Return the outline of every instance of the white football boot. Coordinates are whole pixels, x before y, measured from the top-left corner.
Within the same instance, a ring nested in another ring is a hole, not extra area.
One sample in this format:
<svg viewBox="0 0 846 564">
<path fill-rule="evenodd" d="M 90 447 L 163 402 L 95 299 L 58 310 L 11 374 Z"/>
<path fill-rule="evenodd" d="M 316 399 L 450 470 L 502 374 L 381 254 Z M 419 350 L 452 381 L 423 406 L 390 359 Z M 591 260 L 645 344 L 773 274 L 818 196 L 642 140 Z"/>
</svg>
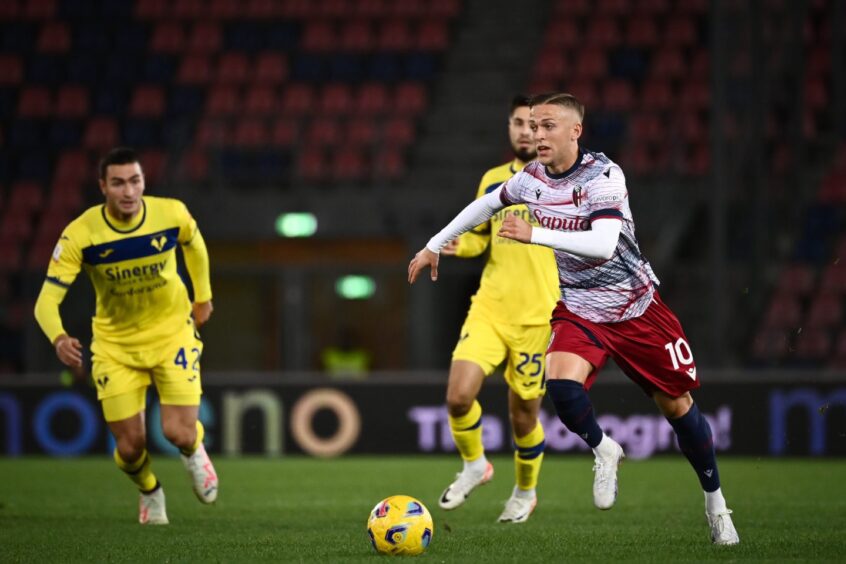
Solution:
<svg viewBox="0 0 846 564">
<path fill-rule="evenodd" d="M 529 498 L 525 497 L 518 497 L 513 494 L 507 501 L 504 509 L 497 521 L 503 523 L 522 523 L 528 520 L 537 505 L 537 496 Z"/>
<path fill-rule="evenodd" d="M 139 499 L 139 523 L 143 525 L 165 525 L 169 523 L 166 512 L 165 497 L 163 489 L 160 484 L 153 491 L 147 494 L 141 493 Z"/>
<path fill-rule="evenodd" d="M 720 545 L 734 545 L 739 544 L 740 540 L 731 518 L 732 511 L 727 509 L 727 511 L 712 515 L 706 512 L 706 516 L 711 530 L 711 539 L 713 544 Z"/>
<path fill-rule="evenodd" d="M 180 455 L 183 464 L 191 477 L 193 484 L 193 490 L 198 498 L 203 503 L 208 504 L 212 503 L 216 500 L 218 492 L 218 478 L 211 461 L 203 445 L 201 443 L 199 447 L 191 456 Z"/>
<path fill-rule="evenodd" d="M 616 500 L 618 490 L 617 473 L 618 465 L 625 455 L 621 446 L 606 435 L 602 440 L 610 443 L 600 452 L 599 448 L 594 448 L 595 462 L 593 469 L 595 473 L 593 488 L 594 505 L 599 509 L 604 510 L 612 508 Z"/>
<path fill-rule="evenodd" d="M 439 501 L 439 506 L 444 509 L 449 510 L 454 509 L 462 505 L 466 500 L 469 495 L 476 487 L 487 483 L 492 479 L 494 472 L 492 464 L 488 462 L 483 473 L 477 475 L 466 470 L 457 474 L 454 482 L 445 489 Z"/>
</svg>

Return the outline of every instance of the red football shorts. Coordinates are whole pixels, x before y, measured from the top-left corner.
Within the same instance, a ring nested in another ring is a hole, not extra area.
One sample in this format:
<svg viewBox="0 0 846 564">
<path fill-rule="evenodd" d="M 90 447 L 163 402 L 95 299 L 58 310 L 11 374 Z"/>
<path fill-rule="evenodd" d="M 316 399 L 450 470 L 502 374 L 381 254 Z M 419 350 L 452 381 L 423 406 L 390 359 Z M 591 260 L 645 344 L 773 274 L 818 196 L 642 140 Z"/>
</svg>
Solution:
<svg viewBox="0 0 846 564">
<path fill-rule="evenodd" d="M 642 316 L 617 323 L 594 323 L 571 313 L 562 302 L 558 303 L 553 313 L 551 322 L 552 334 L 547 352 L 568 352 L 576 354 L 589 362 L 594 367 L 585 383 L 585 389 L 590 389 L 599 371 L 610 356 L 629 378 L 636 383 L 650 396 L 658 389 L 673 397 L 678 397 L 689 391 L 700 387 L 692 352 L 677 317 L 661 300 L 656 291 L 652 302 Z"/>
</svg>

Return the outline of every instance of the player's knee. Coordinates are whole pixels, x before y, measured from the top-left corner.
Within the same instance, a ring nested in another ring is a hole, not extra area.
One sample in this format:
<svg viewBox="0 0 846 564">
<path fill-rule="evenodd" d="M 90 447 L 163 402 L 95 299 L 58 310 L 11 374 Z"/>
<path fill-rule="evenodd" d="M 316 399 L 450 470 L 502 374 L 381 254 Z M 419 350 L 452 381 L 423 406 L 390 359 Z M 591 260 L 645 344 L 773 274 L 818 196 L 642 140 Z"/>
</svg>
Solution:
<svg viewBox="0 0 846 564">
<path fill-rule="evenodd" d="M 140 433 L 129 433 L 121 436 L 116 439 L 116 447 L 121 458 L 124 462 L 131 463 L 136 461 L 142 456 L 145 446 L 145 436 Z"/>
<path fill-rule="evenodd" d="M 458 392 L 449 391 L 447 395 L 447 408 L 450 416 L 455 417 L 460 417 L 467 414 L 472 407 L 475 397 L 471 396 L 471 395 Z"/>
<path fill-rule="evenodd" d="M 533 431 L 537 425 L 537 418 L 532 414 L 524 412 L 517 412 L 509 414 L 514 434 L 519 437 L 524 437 Z"/>
<path fill-rule="evenodd" d="M 180 448 L 188 448 L 193 444 L 196 432 L 196 424 L 189 425 L 180 420 L 174 421 L 162 421 L 162 430 L 165 437 L 171 443 Z"/>
</svg>

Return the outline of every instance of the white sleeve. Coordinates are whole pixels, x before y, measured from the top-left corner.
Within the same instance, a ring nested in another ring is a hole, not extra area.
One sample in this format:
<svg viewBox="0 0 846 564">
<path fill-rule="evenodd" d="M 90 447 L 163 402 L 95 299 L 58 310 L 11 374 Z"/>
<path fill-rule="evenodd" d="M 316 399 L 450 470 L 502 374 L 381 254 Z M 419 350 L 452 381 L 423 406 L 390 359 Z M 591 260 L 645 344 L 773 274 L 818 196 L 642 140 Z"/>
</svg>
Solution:
<svg viewBox="0 0 846 564">
<path fill-rule="evenodd" d="M 591 231 L 565 232 L 536 227 L 532 228 L 531 243 L 546 246 L 587 258 L 610 259 L 615 251 L 622 227 L 622 221 L 616 218 L 595 219 L 591 224 Z"/>
<path fill-rule="evenodd" d="M 467 206 L 445 227 L 437 234 L 429 240 L 426 246 L 431 252 L 438 253 L 443 246 L 463 233 L 488 220 L 499 210 L 505 206 L 500 197 L 502 186 L 495 190 L 475 200 Z"/>
</svg>

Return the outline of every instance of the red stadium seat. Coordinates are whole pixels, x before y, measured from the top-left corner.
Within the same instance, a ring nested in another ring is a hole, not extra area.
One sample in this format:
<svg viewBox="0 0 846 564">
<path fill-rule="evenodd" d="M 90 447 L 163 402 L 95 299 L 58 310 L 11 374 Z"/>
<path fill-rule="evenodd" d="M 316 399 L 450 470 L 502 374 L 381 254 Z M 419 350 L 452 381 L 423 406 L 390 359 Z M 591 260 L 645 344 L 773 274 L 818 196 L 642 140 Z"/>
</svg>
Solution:
<svg viewBox="0 0 846 564">
<path fill-rule="evenodd" d="M 97 152 L 104 152 L 118 145 L 119 141 L 119 136 L 118 125 L 115 119 L 111 117 L 100 116 L 92 119 L 88 123 L 83 135 L 83 145 L 86 149 L 90 149 Z"/>
<path fill-rule="evenodd" d="M 577 57 L 573 76 L 580 79 L 596 79 L 603 78 L 608 74 L 607 67 L 607 58 L 604 51 L 592 48 L 580 53 Z"/>
<path fill-rule="evenodd" d="M 394 180 L 405 175 L 405 163 L 403 155 L 399 149 L 392 147 L 387 147 L 376 155 L 372 168 L 374 178 L 384 180 Z"/>
<path fill-rule="evenodd" d="M 370 115 L 382 113 L 388 110 L 389 103 L 387 89 L 384 83 L 378 82 L 369 82 L 361 85 L 358 90 L 355 100 L 353 110 L 355 114 L 361 114 Z"/>
<path fill-rule="evenodd" d="M 349 17 L 354 13 L 353 7 L 351 5 L 351 0 L 322 0 L 318 3 L 319 17 L 341 19 Z"/>
<path fill-rule="evenodd" d="M 658 78 L 671 79 L 680 78 L 686 75 L 687 69 L 681 52 L 677 49 L 672 49 L 666 48 L 657 51 L 654 55 L 651 66 L 651 76 Z"/>
<path fill-rule="evenodd" d="M 305 133 L 305 139 L 308 144 L 315 146 L 333 146 L 339 144 L 342 138 L 341 128 L 335 119 L 322 117 L 312 120 L 309 124 Z"/>
<path fill-rule="evenodd" d="M 416 51 L 445 51 L 449 44 L 449 32 L 447 22 L 443 20 L 428 19 L 420 23 L 417 32 L 417 36 L 416 43 L 414 47 Z"/>
<path fill-rule="evenodd" d="M 309 114 L 313 109 L 314 92 L 312 86 L 308 84 L 298 83 L 294 83 L 286 86 L 282 95 L 282 111 L 286 114 L 300 116 Z"/>
<path fill-rule="evenodd" d="M 626 36 L 625 40 L 626 44 L 633 47 L 644 48 L 644 47 L 651 48 L 658 45 L 658 37 L 657 26 L 654 18 L 648 16 L 640 15 L 629 20 L 626 29 Z"/>
<path fill-rule="evenodd" d="M 571 19 L 560 19 L 551 21 L 545 33 L 544 45 L 550 50 L 565 49 L 570 49 L 578 47 L 581 41 L 581 33 L 580 28 L 577 22 Z"/>
<path fill-rule="evenodd" d="M 667 21 L 665 28 L 663 44 L 674 47 L 689 47 L 698 44 L 698 35 L 693 18 L 685 16 L 674 16 Z"/>
<path fill-rule="evenodd" d="M 441 17 L 450 19 L 455 17 L 460 13 L 461 9 L 460 0 L 429 0 L 427 15 L 434 17 Z"/>
<path fill-rule="evenodd" d="M 631 118 L 629 127 L 630 135 L 629 139 L 632 144 L 639 146 L 643 144 L 652 144 L 660 141 L 666 138 L 666 123 L 664 119 L 657 114 L 649 113 L 640 113 Z"/>
<path fill-rule="evenodd" d="M 814 297 L 809 310 L 805 326 L 811 328 L 819 328 L 828 329 L 840 325 L 843 320 L 843 300 L 841 294 L 823 293 Z"/>
<path fill-rule="evenodd" d="M 143 20 L 154 20 L 163 19 L 168 13 L 168 8 L 169 2 L 166 0 L 138 0 L 135 4 L 135 14 L 138 19 Z"/>
<path fill-rule="evenodd" d="M 678 99 L 679 105 L 681 109 L 695 111 L 704 111 L 709 108 L 711 95 L 710 84 L 707 80 L 692 80 L 684 81 Z"/>
<path fill-rule="evenodd" d="M 344 142 L 349 145 L 356 146 L 365 146 L 373 144 L 377 138 L 377 129 L 372 118 L 368 117 L 358 117 L 350 120 L 346 126 L 344 138 Z"/>
<path fill-rule="evenodd" d="M 37 40 L 37 51 L 47 53 L 53 53 L 60 54 L 69 52 L 71 47 L 71 31 L 66 23 L 54 21 L 43 24 Z"/>
<path fill-rule="evenodd" d="M 407 81 L 399 84 L 396 88 L 394 95 L 394 99 L 393 110 L 398 113 L 412 115 L 416 115 L 425 110 L 428 103 L 426 90 L 422 83 L 417 82 Z"/>
<path fill-rule="evenodd" d="M 233 143 L 236 147 L 254 149 L 261 148 L 267 145 L 269 138 L 267 128 L 263 120 L 255 119 L 246 119 L 237 123 L 234 128 Z"/>
<path fill-rule="evenodd" d="M 698 144 L 707 142 L 708 132 L 707 127 L 697 112 L 685 112 L 678 115 L 676 123 L 680 128 L 683 140 L 689 144 Z"/>
<path fill-rule="evenodd" d="M 383 21 L 379 29 L 376 42 L 378 50 L 397 52 L 406 51 L 412 48 L 414 44 L 414 39 L 408 25 L 407 20 L 395 19 Z"/>
<path fill-rule="evenodd" d="M 195 135 L 195 142 L 198 147 L 202 149 L 210 147 L 223 147 L 229 143 L 229 128 L 225 121 L 208 119 L 200 122 Z"/>
<path fill-rule="evenodd" d="M 702 176 L 708 173 L 710 169 L 711 163 L 710 149 L 707 143 L 698 143 L 700 144 L 691 145 L 686 152 L 683 169 L 679 172 L 694 176 Z"/>
<path fill-rule="evenodd" d="M 796 297 L 791 294 L 775 294 L 771 300 L 767 311 L 765 315 L 765 327 L 773 329 L 794 329 L 800 327 L 802 319 L 802 310 L 801 305 Z"/>
<path fill-rule="evenodd" d="M 151 149 L 140 152 L 138 156 L 139 160 L 143 165 L 144 176 L 146 181 L 152 184 L 160 183 L 164 176 L 167 160 L 167 156 L 163 151 L 156 149 Z"/>
<path fill-rule="evenodd" d="M 168 21 L 157 24 L 153 30 L 150 42 L 150 50 L 154 53 L 180 53 L 184 49 L 186 44 L 184 31 L 181 24 L 171 21 Z"/>
<path fill-rule="evenodd" d="M 10 0 L 5 2 L 0 2 L 0 21 L 11 21 L 19 19 L 21 14 L 21 10 L 17 1 L 13 0 Z"/>
<path fill-rule="evenodd" d="M 637 11 L 642 14 L 659 15 L 663 15 L 670 11 L 670 0 L 640 0 L 637 4 Z"/>
<path fill-rule="evenodd" d="M 10 240 L 0 239 L 0 272 L 5 273 L 18 272 L 22 265 L 22 259 L 23 255 L 17 240 Z M 49 264 L 45 260 L 44 265 Z"/>
<path fill-rule="evenodd" d="M 810 328 L 804 330 L 796 336 L 795 351 L 794 355 L 797 359 L 813 361 L 822 361 L 828 356 L 831 349 L 831 337 L 827 330 Z"/>
<path fill-rule="evenodd" d="M 393 117 L 384 124 L 383 135 L 383 140 L 386 145 L 393 147 L 404 147 L 413 143 L 415 139 L 415 130 L 413 120 L 405 117 Z"/>
<path fill-rule="evenodd" d="M 299 130 L 297 122 L 291 119 L 285 118 L 276 120 L 270 135 L 270 141 L 271 145 L 281 147 L 294 147 L 299 138 Z"/>
<path fill-rule="evenodd" d="M 556 50 L 542 52 L 535 60 L 534 70 L 533 74 L 536 79 L 556 81 L 565 75 L 570 68 L 567 62 L 566 53 Z"/>
<path fill-rule="evenodd" d="M 247 18 L 263 20 L 283 17 L 284 6 L 275 0 L 249 0 L 245 14 Z M 232 0 L 237 4 L 235 17 L 242 16 L 243 3 L 236 0 Z M 226 2 L 231 1 L 229 0 L 217 0 Z"/>
<path fill-rule="evenodd" d="M 425 15 L 428 9 L 428 6 L 425 0 L 404 0 L 401 2 L 395 2 L 392 7 L 391 11 L 391 15 L 395 17 L 413 20 Z"/>
<path fill-rule="evenodd" d="M 142 85 L 137 87 L 134 91 L 130 102 L 128 114 L 133 117 L 159 118 L 164 114 L 165 106 L 165 98 L 163 88 L 155 85 Z"/>
<path fill-rule="evenodd" d="M 82 185 L 78 182 L 71 182 L 66 180 L 54 179 L 50 192 L 49 205 L 49 209 L 55 209 L 69 216 L 76 215 L 81 208 L 84 202 L 82 191 Z"/>
<path fill-rule="evenodd" d="M 596 2 L 595 13 L 604 16 L 615 16 L 620 17 L 628 15 L 631 9 L 631 5 L 630 0 L 599 0 Z"/>
<path fill-rule="evenodd" d="M 794 263 L 785 267 L 780 274 L 777 285 L 777 292 L 781 294 L 791 294 L 799 296 L 806 296 L 811 293 L 815 286 L 815 272 L 813 268 L 806 264 Z"/>
<path fill-rule="evenodd" d="M 648 79 L 642 86 L 640 97 L 640 108 L 644 110 L 669 111 L 675 104 L 675 98 L 670 81 L 663 79 Z"/>
<path fill-rule="evenodd" d="M 11 186 L 7 207 L 7 214 L 10 213 L 22 215 L 27 215 L 38 211 L 43 205 L 44 200 L 41 185 L 35 182 L 27 181 L 19 181 Z"/>
<path fill-rule="evenodd" d="M 790 332 L 783 330 L 766 329 L 758 333 L 754 338 L 753 345 L 752 356 L 758 360 L 763 361 L 777 361 L 785 357 L 789 351 L 790 343 Z"/>
<path fill-rule="evenodd" d="M 305 51 L 326 53 L 336 50 L 337 46 L 337 36 L 336 31 L 332 22 L 325 20 L 317 20 L 308 22 L 303 33 L 301 41 L 301 48 Z"/>
<path fill-rule="evenodd" d="M 218 61 L 216 79 L 219 83 L 226 84 L 242 84 L 248 80 L 250 76 L 249 62 L 247 56 L 242 53 L 228 52 L 222 54 Z"/>
<path fill-rule="evenodd" d="M 88 90 L 84 87 L 77 85 L 64 85 L 59 88 L 56 101 L 55 116 L 62 118 L 79 118 L 87 116 L 89 109 L 89 101 Z"/>
<path fill-rule="evenodd" d="M 209 166 L 208 157 L 204 150 L 193 149 L 186 152 L 182 157 L 178 171 L 180 179 L 181 177 L 193 182 L 201 182 L 207 179 Z"/>
<path fill-rule="evenodd" d="M 841 295 L 846 295 L 846 258 L 846 238 L 844 238 L 835 250 L 834 257 L 840 259 L 836 264 L 831 264 L 823 271 L 820 287 L 820 291 L 828 293 L 838 293 Z"/>
<path fill-rule="evenodd" d="M 219 24 L 212 22 L 202 22 L 194 25 L 191 31 L 187 44 L 188 50 L 195 53 L 205 53 L 209 54 L 219 52 L 222 46 L 222 34 Z"/>
<path fill-rule="evenodd" d="M 606 110 L 620 112 L 627 112 L 633 109 L 635 98 L 632 85 L 629 81 L 620 79 L 609 79 L 604 85 L 602 95 L 602 102 L 603 106 Z"/>
<path fill-rule="evenodd" d="M 339 49 L 343 51 L 356 52 L 369 52 L 374 49 L 375 41 L 369 21 L 362 19 L 355 19 L 345 22 L 340 33 L 340 40 Z"/>
<path fill-rule="evenodd" d="M 595 83 L 592 80 L 584 78 L 577 78 L 577 79 L 567 83 L 565 90 L 575 96 L 580 100 L 588 101 L 597 99 L 597 91 Z"/>
<path fill-rule="evenodd" d="M 654 164 L 648 146 L 638 138 L 633 143 L 629 143 L 623 150 L 620 158 L 620 162 L 623 166 L 627 174 L 638 176 L 647 175 L 654 172 Z"/>
<path fill-rule="evenodd" d="M 234 115 L 240 111 L 240 97 L 236 86 L 224 85 L 212 88 L 208 95 L 206 102 L 206 113 L 212 117 L 216 117 Z"/>
<path fill-rule="evenodd" d="M 95 164 L 85 151 L 79 150 L 72 150 L 64 152 L 59 155 L 54 177 L 54 181 L 65 181 L 71 183 L 85 183 L 96 176 Z M 112 120 L 113 133 L 115 140 L 117 137 L 117 124 Z M 105 146 L 104 149 L 113 147 L 118 143 L 112 142 Z M 95 118 L 91 123 L 101 120 L 109 120 L 112 118 Z"/>
<path fill-rule="evenodd" d="M 367 170 L 365 158 L 359 149 L 352 147 L 344 147 L 339 150 L 334 152 L 332 156 L 331 169 L 331 174 L 334 179 L 340 181 L 356 181 L 363 178 Z"/>
<path fill-rule="evenodd" d="M 592 9 L 592 2 L 589 0 L 557 0 L 554 5 L 553 12 L 556 16 L 583 16 L 589 13 Z"/>
<path fill-rule="evenodd" d="M 33 230 L 29 216 L 10 208 L 4 215 L 0 224 L 0 241 L 8 242 L 7 244 L 16 246 L 27 241 L 31 238 Z"/>
<path fill-rule="evenodd" d="M 322 90 L 318 106 L 318 110 L 322 113 L 333 115 L 345 115 L 351 112 L 353 105 L 352 94 L 348 85 L 343 83 L 331 83 L 325 85 Z"/>
<path fill-rule="evenodd" d="M 209 14 L 213 19 L 220 20 L 229 20 L 236 19 L 242 16 L 243 3 L 238 0 L 212 0 L 208 10 Z M 257 17 L 254 13 L 255 8 L 254 6 L 255 2 L 250 2 L 246 12 L 247 17 L 253 18 Z M 262 17 L 269 17 L 268 14 Z"/>
<path fill-rule="evenodd" d="M 598 48 L 603 49 L 607 49 L 619 46 L 621 42 L 622 34 L 616 20 L 610 17 L 595 17 L 589 19 L 588 24 L 587 31 L 584 36 L 588 51 Z"/>
<path fill-rule="evenodd" d="M 31 118 L 44 118 L 49 116 L 52 112 L 53 105 L 50 91 L 46 87 L 38 86 L 26 86 L 21 91 L 17 110 L 17 114 L 22 117 Z"/>
<path fill-rule="evenodd" d="M 355 3 L 355 15 L 359 17 L 372 18 L 378 18 L 390 16 L 390 10 L 389 10 L 385 0 L 360 0 Z"/>
<path fill-rule="evenodd" d="M 810 77 L 805 80 L 804 97 L 804 102 L 809 109 L 816 110 L 821 110 L 827 107 L 829 103 L 829 98 L 828 91 L 824 79 L 820 78 L 814 78 Z"/>
<path fill-rule="evenodd" d="M 300 152 L 297 163 L 297 174 L 303 179 L 308 181 L 317 182 L 326 179 L 328 175 L 328 168 L 326 160 L 322 150 L 314 147 L 309 147 Z"/>
<path fill-rule="evenodd" d="M 288 65 L 286 57 L 280 53 L 268 51 L 259 54 L 256 59 L 255 68 L 253 79 L 254 83 L 265 85 L 275 85 L 283 83 L 287 79 L 288 73 Z"/>
<path fill-rule="evenodd" d="M 202 0 L 175 0 L 175 1 L 171 9 L 171 15 L 177 19 L 190 20 L 195 20 L 207 16 L 208 5 Z"/>
<path fill-rule="evenodd" d="M 247 115 L 256 116 L 266 116 L 275 113 L 277 106 L 277 97 L 273 88 L 268 86 L 257 86 L 248 89 L 244 106 L 244 111 Z"/>
<path fill-rule="evenodd" d="M 697 15 L 703 15 L 707 14 L 711 4 L 710 0 L 686 0 L 676 3 L 675 12 L 680 14 Z"/>
<path fill-rule="evenodd" d="M 5 54 L 0 54 L 0 85 L 8 85 L 15 86 L 21 84 L 23 77 L 23 64 L 20 56 L 16 54 Z"/>
<path fill-rule="evenodd" d="M 180 84 L 203 85 L 210 82 L 212 75 L 212 67 L 210 59 L 208 55 L 187 54 L 182 60 L 177 75 L 176 82 Z"/>
</svg>

